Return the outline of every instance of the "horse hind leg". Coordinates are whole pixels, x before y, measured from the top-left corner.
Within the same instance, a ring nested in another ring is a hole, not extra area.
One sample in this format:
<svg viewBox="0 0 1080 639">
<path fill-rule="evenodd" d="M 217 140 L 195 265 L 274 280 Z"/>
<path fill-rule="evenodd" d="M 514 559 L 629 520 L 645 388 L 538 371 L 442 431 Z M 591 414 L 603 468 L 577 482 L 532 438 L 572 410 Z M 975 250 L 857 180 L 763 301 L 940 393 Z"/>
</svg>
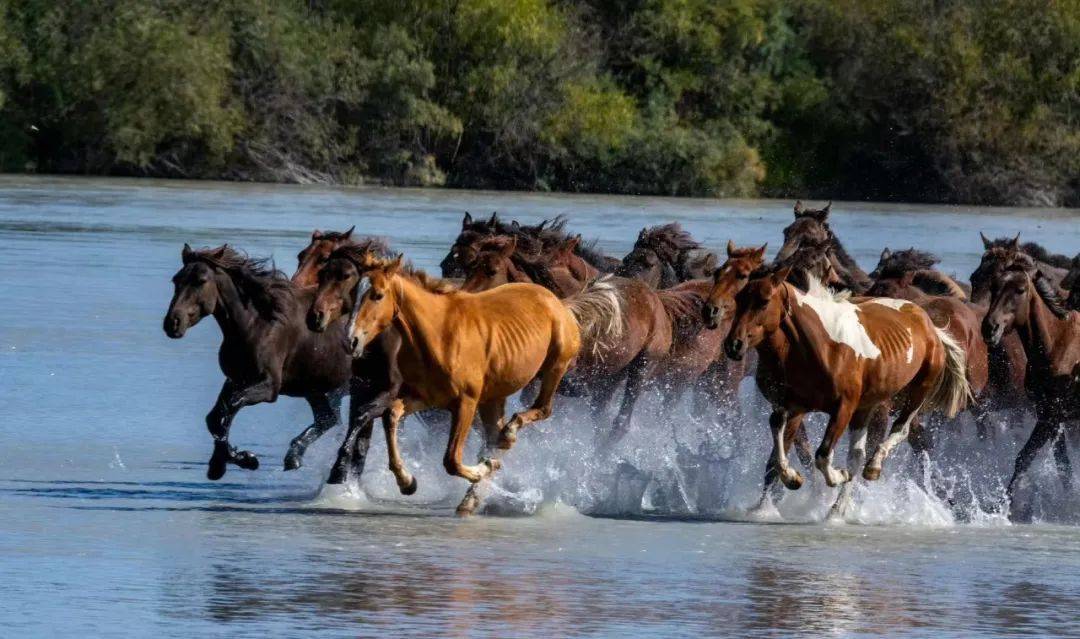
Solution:
<svg viewBox="0 0 1080 639">
<path fill-rule="evenodd" d="M 555 394 L 562 379 L 569 367 L 570 358 L 560 356 L 558 360 L 545 367 L 541 374 L 541 380 L 540 391 L 529 409 L 516 413 L 510 418 L 500 430 L 500 435 L 497 442 L 497 447 L 504 450 L 508 450 L 516 443 L 518 430 L 529 424 L 546 419 L 552 414 L 552 408 Z"/>
<path fill-rule="evenodd" d="M 417 482 L 415 478 L 406 468 L 400 453 L 397 436 L 399 424 L 406 411 L 403 400 L 395 400 L 387 411 L 383 414 L 382 418 L 387 446 L 389 469 L 394 476 L 401 493 L 405 495 L 413 495 L 417 489 Z"/>
<path fill-rule="evenodd" d="M 343 398 L 339 395 L 318 394 L 306 397 L 313 414 L 314 422 L 291 441 L 288 451 L 284 459 L 284 471 L 290 471 L 300 468 L 307 448 L 329 430 L 336 426 L 340 421 L 340 405 Z"/>
<path fill-rule="evenodd" d="M 854 417 L 855 426 L 850 430 L 849 437 L 848 464 L 847 464 L 849 475 L 854 476 L 865 462 L 867 454 L 867 444 L 869 432 L 868 424 L 873 415 L 872 411 Z M 854 482 L 849 481 L 841 485 L 837 499 L 831 508 L 827 518 L 831 521 L 841 521 L 845 519 L 851 507 L 854 488 Z"/>
<path fill-rule="evenodd" d="M 834 487 L 846 483 L 852 478 L 847 469 L 836 469 L 832 463 L 834 449 L 839 439 L 847 428 L 855 409 L 855 402 L 848 400 L 840 403 L 831 415 L 821 444 L 815 454 L 815 464 L 825 478 L 827 485 Z"/>
<path fill-rule="evenodd" d="M 1065 433 L 1063 428 L 1059 427 L 1058 432 L 1053 445 L 1053 450 L 1056 467 L 1066 493 L 1072 493 L 1072 470 L 1071 463 L 1068 453 Z"/>
<path fill-rule="evenodd" d="M 915 419 L 921 406 L 921 398 L 917 400 L 909 400 L 897 416 L 888 435 L 878 447 L 870 461 L 863 470 L 863 478 L 869 481 L 877 480 L 880 476 L 884 461 L 896 446 L 908 439 L 912 423 Z"/>
<path fill-rule="evenodd" d="M 505 404 L 505 397 L 494 401 L 480 404 L 478 410 L 484 428 L 485 438 L 485 443 L 480 452 L 479 462 L 483 462 L 493 457 L 504 426 Z M 458 515 L 466 515 L 475 512 L 482 502 L 479 486 L 480 482 L 471 485 L 457 509 Z"/>
</svg>

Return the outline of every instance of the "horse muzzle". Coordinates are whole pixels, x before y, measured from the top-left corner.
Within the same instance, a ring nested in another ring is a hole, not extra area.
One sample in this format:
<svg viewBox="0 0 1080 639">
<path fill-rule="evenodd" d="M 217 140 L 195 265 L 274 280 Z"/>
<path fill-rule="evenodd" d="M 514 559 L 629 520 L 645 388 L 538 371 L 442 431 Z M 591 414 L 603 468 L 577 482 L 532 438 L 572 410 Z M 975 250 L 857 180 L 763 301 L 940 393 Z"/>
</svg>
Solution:
<svg viewBox="0 0 1080 639">
<path fill-rule="evenodd" d="M 724 349 L 725 353 L 730 359 L 738 361 L 742 360 L 744 356 L 746 348 L 746 344 L 742 339 L 736 338 L 727 338 L 724 342 Z"/>
<path fill-rule="evenodd" d="M 324 332 L 328 324 L 328 313 L 320 310 L 311 309 L 307 315 L 307 324 L 309 329 L 315 332 Z"/>
<path fill-rule="evenodd" d="M 985 342 L 991 346 L 997 346 L 1003 337 L 1004 331 L 1004 326 L 997 322 L 985 321 L 982 324 L 981 331 Z"/>
<path fill-rule="evenodd" d="M 707 303 L 702 307 L 703 320 L 706 327 L 710 330 L 716 330 L 719 326 L 720 311 L 719 307 L 711 303 Z"/>
<path fill-rule="evenodd" d="M 345 339 L 345 350 L 354 358 L 361 358 L 364 352 L 366 344 L 365 334 L 360 332 L 355 335 L 349 337 Z"/>
<path fill-rule="evenodd" d="M 163 329 L 165 333 L 169 338 L 176 339 L 182 338 L 186 332 L 187 328 L 187 324 L 182 317 L 178 314 L 173 313 L 166 316 L 163 323 Z"/>
</svg>

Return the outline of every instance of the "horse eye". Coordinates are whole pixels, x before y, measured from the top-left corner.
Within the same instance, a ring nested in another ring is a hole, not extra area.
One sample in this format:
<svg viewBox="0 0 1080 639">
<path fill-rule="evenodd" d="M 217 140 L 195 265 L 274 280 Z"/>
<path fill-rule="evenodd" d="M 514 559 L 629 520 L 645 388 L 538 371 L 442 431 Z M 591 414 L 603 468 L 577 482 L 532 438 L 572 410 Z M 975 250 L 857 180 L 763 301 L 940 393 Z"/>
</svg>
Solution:
<svg viewBox="0 0 1080 639">
<path fill-rule="evenodd" d="M 383 294 L 372 290 L 370 293 L 370 299 L 373 301 L 378 301 L 382 299 L 383 298 Z"/>
</svg>

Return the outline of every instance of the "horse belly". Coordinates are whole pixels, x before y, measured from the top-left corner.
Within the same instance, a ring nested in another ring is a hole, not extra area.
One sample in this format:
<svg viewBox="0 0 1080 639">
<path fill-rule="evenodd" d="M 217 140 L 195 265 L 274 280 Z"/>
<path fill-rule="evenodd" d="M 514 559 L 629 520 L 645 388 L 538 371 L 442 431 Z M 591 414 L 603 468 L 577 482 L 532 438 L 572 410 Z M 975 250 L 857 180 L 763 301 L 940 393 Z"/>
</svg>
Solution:
<svg viewBox="0 0 1080 639">
<path fill-rule="evenodd" d="M 492 354 L 485 377 L 482 398 L 486 400 L 506 397 L 519 391 L 536 377 L 548 356 L 550 338 L 547 343 L 536 342 L 531 348 L 514 349 L 520 352 Z"/>
</svg>

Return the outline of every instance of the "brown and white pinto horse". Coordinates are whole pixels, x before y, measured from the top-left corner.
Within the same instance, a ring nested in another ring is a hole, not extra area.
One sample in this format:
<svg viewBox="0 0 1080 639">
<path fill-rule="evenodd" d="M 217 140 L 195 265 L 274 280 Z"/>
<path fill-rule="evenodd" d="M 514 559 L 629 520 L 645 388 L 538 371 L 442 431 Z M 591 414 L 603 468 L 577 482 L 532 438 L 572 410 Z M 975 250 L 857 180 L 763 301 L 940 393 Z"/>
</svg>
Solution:
<svg viewBox="0 0 1080 639">
<path fill-rule="evenodd" d="M 402 338 L 397 360 L 403 383 L 385 426 L 390 466 L 400 488 L 415 486 L 415 480 L 405 468 L 397 445 L 396 430 L 401 417 L 427 407 L 449 410 L 452 414 L 452 426 L 444 460 L 445 471 L 476 484 L 499 468 L 501 463 L 492 457 L 473 467 L 462 462 L 463 450 L 475 415 L 478 411 L 484 426 L 488 446 L 509 449 L 516 440 L 519 428 L 551 416 L 554 393 L 580 348 L 579 317 L 592 309 L 566 305 L 549 291 L 533 284 L 510 284 L 480 293 L 467 293 L 420 273 L 402 268 L 400 256 L 365 272 L 369 286 L 360 299 L 349 329 L 349 343 L 355 357 L 361 357 L 366 346 L 382 332 L 393 326 Z M 505 400 L 538 376 L 542 383 L 533 405 L 504 422 Z M 471 513 L 479 503 L 472 489 L 457 510 L 461 514 Z"/>
<path fill-rule="evenodd" d="M 1037 268 L 1012 267 L 994 275 L 990 282 L 991 300 L 989 309 L 982 323 L 983 334 L 989 344 L 996 345 L 1008 331 L 1015 330 L 1020 337 L 1028 360 L 1026 386 L 1036 408 L 1037 422 L 1029 438 L 1017 456 L 1014 472 L 1007 489 L 1012 517 L 1027 518 L 1029 513 L 1019 510 L 1015 498 L 1017 483 L 1021 481 L 1039 450 L 1052 439 L 1062 443 L 1055 448 L 1055 457 L 1060 475 L 1067 491 L 1071 490 L 1071 468 L 1065 449 L 1062 430 L 1066 421 L 1080 419 L 1080 312 L 1066 310 L 1050 279 Z"/>
<path fill-rule="evenodd" d="M 735 359 L 743 358 L 748 348 L 757 348 L 759 359 L 756 379 L 760 390 L 775 407 L 769 421 L 773 434 L 773 451 L 766 469 L 764 501 L 777 476 L 790 490 L 802 486 L 803 477 L 788 466 L 786 451 L 794 434 L 787 429 L 797 427 L 807 411 L 827 412 L 831 418 L 814 460 L 830 486 L 844 485 L 830 515 L 843 517 L 850 499 L 852 474 L 864 462 L 868 420 L 883 403 L 896 401 L 900 411 L 887 438 L 879 445 L 863 471 L 864 479 L 876 480 L 890 451 L 908 436 L 911 423 L 920 410 L 940 409 L 951 416 L 961 409 L 970 394 L 965 376 L 963 350 L 947 333 L 935 327 L 922 309 L 908 301 L 885 299 L 869 300 L 856 304 L 830 292 L 812 278 L 805 294 L 786 281 L 789 273 L 786 268 L 749 282 L 736 296 L 736 310 L 725 345 L 726 354 Z M 832 465 L 833 449 L 850 423 L 852 428 L 848 470 L 837 470 Z"/>
</svg>

